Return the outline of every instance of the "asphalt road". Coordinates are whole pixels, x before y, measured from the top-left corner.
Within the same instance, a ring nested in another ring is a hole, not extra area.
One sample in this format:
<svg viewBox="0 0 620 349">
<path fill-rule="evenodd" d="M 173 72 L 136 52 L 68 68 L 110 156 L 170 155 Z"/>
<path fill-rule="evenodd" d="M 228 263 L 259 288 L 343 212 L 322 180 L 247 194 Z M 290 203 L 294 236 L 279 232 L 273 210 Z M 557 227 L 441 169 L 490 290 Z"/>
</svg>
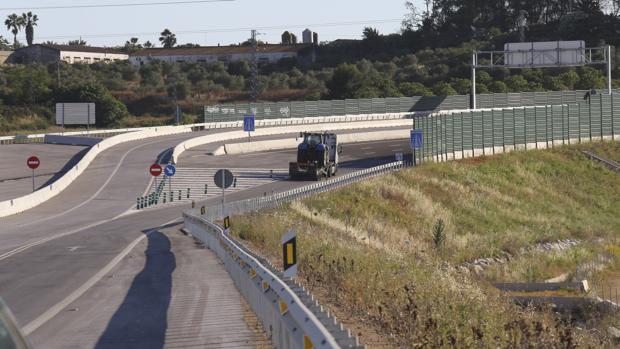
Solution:
<svg viewBox="0 0 620 349">
<path fill-rule="evenodd" d="M 88 148 L 83 146 L 55 145 L 37 143 L 35 144 L 9 144 L 0 146 L 0 201 L 12 199 L 32 192 L 32 171 L 26 164 L 26 160 L 31 156 L 36 156 L 40 159 L 41 163 L 40 167 L 35 170 L 35 188 L 39 188 L 43 186 L 47 185 L 48 181 L 54 181 L 58 175 L 63 173 L 81 158 Z"/>
<path fill-rule="evenodd" d="M 182 211 L 189 204 L 160 206 L 154 209 L 137 212 L 128 210 L 135 204 L 135 198 L 144 192 L 150 180 L 147 170 L 160 153 L 186 139 L 201 136 L 202 132 L 143 140 L 120 145 L 101 154 L 77 181 L 52 200 L 22 214 L 0 219 L 0 293 L 13 311 L 21 325 L 36 329 L 31 336 L 35 343 L 54 343 L 59 347 L 67 347 L 67 343 L 82 343 L 86 347 L 104 338 L 106 332 L 114 339 L 121 327 L 114 327 L 109 317 L 91 315 L 99 312 L 109 315 L 111 309 L 120 311 L 124 299 L 133 294 L 127 279 L 139 280 L 141 274 L 135 265 L 136 253 L 149 256 L 149 246 L 140 248 L 123 257 L 123 253 L 131 243 L 144 244 L 146 233 L 179 219 Z M 295 158 L 295 151 L 288 151 L 217 157 L 191 157 L 200 154 L 200 150 L 186 153 L 179 162 L 180 166 L 237 167 L 255 165 L 280 168 Z M 342 156 L 342 173 L 393 161 L 395 152 L 407 148 L 407 141 L 387 141 L 346 147 Z M 303 182 L 279 181 L 227 195 L 227 202 L 290 189 L 307 184 Z M 208 263 L 209 252 L 201 250 L 193 264 Z M 142 336 L 162 335 L 163 327 L 154 326 Z M 125 279 L 108 277 L 123 270 L 133 270 Z M 132 298 L 138 308 L 148 306 L 148 301 Z M 96 300 L 109 291 L 109 301 L 100 302 Z M 206 201 L 206 205 L 216 205 L 220 198 L 212 198 Z M 107 268 L 115 258 L 122 258 L 116 267 Z M 172 251 L 177 251 L 176 239 L 170 239 Z M 136 262 L 147 270 L 148 262 Z M 195 282 L 210 282 L 206 275 L 203 281 L 200 277 Z M 79 327 L 83 323 L 91 323 L 93 327 Z M 104 276 L 101 280 L 92 277 L 99 273 Z M 176 259 L 180 258 L 180 253 L 171 253 Z M 101 330 L 107 320 L 108 330 Z M 185 283 L 181 280 L 176 286 L 180 287 Z M 149 287 L 141 287 L 145 293 Z"/>
</svg>

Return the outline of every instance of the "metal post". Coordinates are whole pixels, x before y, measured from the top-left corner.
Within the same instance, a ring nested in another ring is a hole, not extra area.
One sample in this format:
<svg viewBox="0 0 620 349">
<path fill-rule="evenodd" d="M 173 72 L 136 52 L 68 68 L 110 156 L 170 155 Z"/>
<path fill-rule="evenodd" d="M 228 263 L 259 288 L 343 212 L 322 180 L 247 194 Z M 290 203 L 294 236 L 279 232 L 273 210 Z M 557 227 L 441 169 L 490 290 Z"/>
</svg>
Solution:
<svg viewBox="0 0 620 349">
<path fill-rule="evenodd" d="M 611 95 L 612 93 L 612 64 L 611 47 L 609 44 L 607 47 L 607 76 L 608 90 L 608 94 Z"/>
<path fill-rule="evenodd" d="M 187 188 L 187 199 L 190 199 L 190 188 Z"/>
<path fill-rule="evenodd" d="M 179 201 L 182 200 L 182 191 L 180 188 L 178 192 L 179 196 L 178 194 L 178 199 Z"/>
<path fill-rule="evenodd" d="M 32 169 L 32 189 L 33 187 L 32 191 L 35 192 L 35 171 L 36 170 Z"/>
<path fill-rule="evenodd" d="M 205 184 L 204 187 L 204 194 L 207 195 L 208 193 L 208 184 Z"/>
<path fill-rule="evenodd" d="M 221 177 L 222 195 L 222 218 L 226 217 L 225 206 L 225 171 L 221 171 Z"/>
<path fill-rule="evenodd" d="M 473 110 L 477 109 L 476 96 L 476 66 L 477 54 L 475 51 L 472 56 L 472 74 L 471 81 L 472 79 L 471 94 L 471 109 L 474 109 Z"/>
<path fill-rule="evenodd" d="M 169 177 L 169 190 L 170 202 L 173 202 L 173 194 L 171 186 L 172 178 L 173 177 Z"/>
</svg>

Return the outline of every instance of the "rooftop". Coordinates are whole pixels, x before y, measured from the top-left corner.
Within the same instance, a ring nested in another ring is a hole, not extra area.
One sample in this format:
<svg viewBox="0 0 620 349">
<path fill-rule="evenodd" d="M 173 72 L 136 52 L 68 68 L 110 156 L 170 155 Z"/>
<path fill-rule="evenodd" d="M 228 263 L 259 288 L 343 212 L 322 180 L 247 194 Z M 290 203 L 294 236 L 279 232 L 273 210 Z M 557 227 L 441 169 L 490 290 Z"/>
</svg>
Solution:
<svg viewBox="0 0 620 349">
<path fill-rule="evenodd" d="M 252 46 L 209 46 L 207 47 L 183 48 L 184 47 L 174 48 L 159 48 L 145 49 L 132 53 L 131 56 L 181 56 L 204 55 L 242 54 L 252 52 Z M 311 46 L 310 45 L 304 44 L 299 44 L 295 45 L 262 45 L 258 46 L 258 52 L 261 53 L 298 52 Z"/>
<path fill-rule="evenodd" d="M 62 45 L 40 44 L 34 45 L 53 49 L 61 51 L 78 52 L 100 53 L 119 54 L 128 54 L 117 49 L 112 48 L 100 47 L 85 46 L 69 45 Z"/>
</svg>

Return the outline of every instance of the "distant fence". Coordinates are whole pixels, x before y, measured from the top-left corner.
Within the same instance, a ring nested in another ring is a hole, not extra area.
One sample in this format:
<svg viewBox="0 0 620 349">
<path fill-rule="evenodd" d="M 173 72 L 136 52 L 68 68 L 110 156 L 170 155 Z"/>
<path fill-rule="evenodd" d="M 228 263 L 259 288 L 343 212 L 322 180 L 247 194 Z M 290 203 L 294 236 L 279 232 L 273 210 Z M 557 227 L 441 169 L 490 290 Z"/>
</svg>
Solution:
<svg viewBox="0 0 620 349">
<path fill-rule="evenodd" d="M 204 112 L 205 122 L 215 122 L 243 120 L 243 116 L 252 113 L 259 119 L 282 118 L 297 118 L 348 115 L 393 113 L 403 113 L 415 111 L 448 110 L 464 110 L 470 107 L 470 95 L 456 95 L 454 96 L 428 96 L 362 99 L 279 102 L 248 103 L 242 104 L 228 104 L 205 106 Z M 477 108 L 505 108 L 512 107 L 575 104 L 583 100 L 586 90 L 571 91 L 537 92 L 484 94 L 477 95 Z"/>
<path fill-rule="evenodd" d="M 423 148 L 416 156 L 422 159 L 441 161 L 483 155 L 489 155 L 517 149 L 544 148 L 560 144 L 567 144 L 602 139 L 614 139 L 620 134 L 620 93 L 611 95 L 594 95 L 589 103 L 585 102 L 529 107 L 524 107 L 438 114 L 415 118 L 414 127 L 423 129 Z"/>
</svg>

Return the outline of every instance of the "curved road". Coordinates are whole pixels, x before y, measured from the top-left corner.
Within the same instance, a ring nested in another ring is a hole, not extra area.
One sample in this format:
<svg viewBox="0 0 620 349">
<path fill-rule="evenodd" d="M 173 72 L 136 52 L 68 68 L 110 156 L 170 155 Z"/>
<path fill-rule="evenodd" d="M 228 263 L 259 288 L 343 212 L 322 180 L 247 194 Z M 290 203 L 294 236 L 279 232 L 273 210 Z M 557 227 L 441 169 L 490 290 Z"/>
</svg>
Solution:
<svg viewBox="0 0 620 349">
<path fill-rule="evenodd" d="M 140 319 L 131 317 L 126 309 L 150 309 L 149 304 L 167 304 L 166 311 L 185 313 L 172 295 L 189 291 L 184 297 L 203 307 L 199 297 L 216 297 L 217 293 L 234 294 L 235 324 L 230 330 L 233 335 L 239 331 L 247 334 L 248 343 L 264 343 L 263 335 L 250 331 L 257 320 L 249 314 L 239 314 L 243 302 L 231 283 L 215 287 L 208 280 L 219 275 L 217 268 L 210 268 L 201 278 L 196 276 L 196 265 L 218 264 L 207 251 L 193 252 L 181 244 L 178 231 L 181 213 L 188 205 L 170 205 L 137 212 L 132 210 L 136 198 L 145 192 L 150 180 L 147 170 L 160 153 L 184 140 L 207 133 L 201 132 L 155 138 L 120 145 L 101 154 L 72 185 L 52 200 L 22 214 L 0 219 L 0 295 L 8 304 L 36 347 L 140 347 L 135 342 L 145 343 L 143 347 L 174 346 L 167 341 L 176 338 L 169 325 L 181 320 L 163 311 L 153 318 L 159 319 L 138 333 L 123 334 L 121 329 Z M 295 157 L 295 151 L 283 151 L 234 156 L 212 157 L 204 154 L 221 144 L 212 144 L 185 153 L 179 161 L 179 166 L 220 167 L 246 167 L 257 165 L 267 168 L 283 168 Z M 408 141 L 387 141 L 346 146 L 342 159 L 344 172 L 392 161 L 394 152 L 408 148 Z M 227 195 L 227 201 L 239 200 L 277 191 L 282 191 L 307 184 L 303 182 L 278 181 Z M 205 329 L 184 328 L 188 332 L 181 337 L 192 338 L 201 345 L 207 345 L 206 339 L 217 337 Z M 213 325 L 213 319 L 203 314 L 182 322 Z M 202 295 L 186 290 L 195 282 L 204 282 L 208 291 Z M 148 299 L 149 289 L 162 291 L 160 298 Z M 219 203 L 219 198 L 210 198 L 204 202 L 210 206 Z M 154 344 L 145 340 L 154 336 L 161 339 Z M 220 338 L 216 342 L 226 342 L 227 338 Z M 114 279 L 121 272 L 125 277 Z"/>
</svg>

